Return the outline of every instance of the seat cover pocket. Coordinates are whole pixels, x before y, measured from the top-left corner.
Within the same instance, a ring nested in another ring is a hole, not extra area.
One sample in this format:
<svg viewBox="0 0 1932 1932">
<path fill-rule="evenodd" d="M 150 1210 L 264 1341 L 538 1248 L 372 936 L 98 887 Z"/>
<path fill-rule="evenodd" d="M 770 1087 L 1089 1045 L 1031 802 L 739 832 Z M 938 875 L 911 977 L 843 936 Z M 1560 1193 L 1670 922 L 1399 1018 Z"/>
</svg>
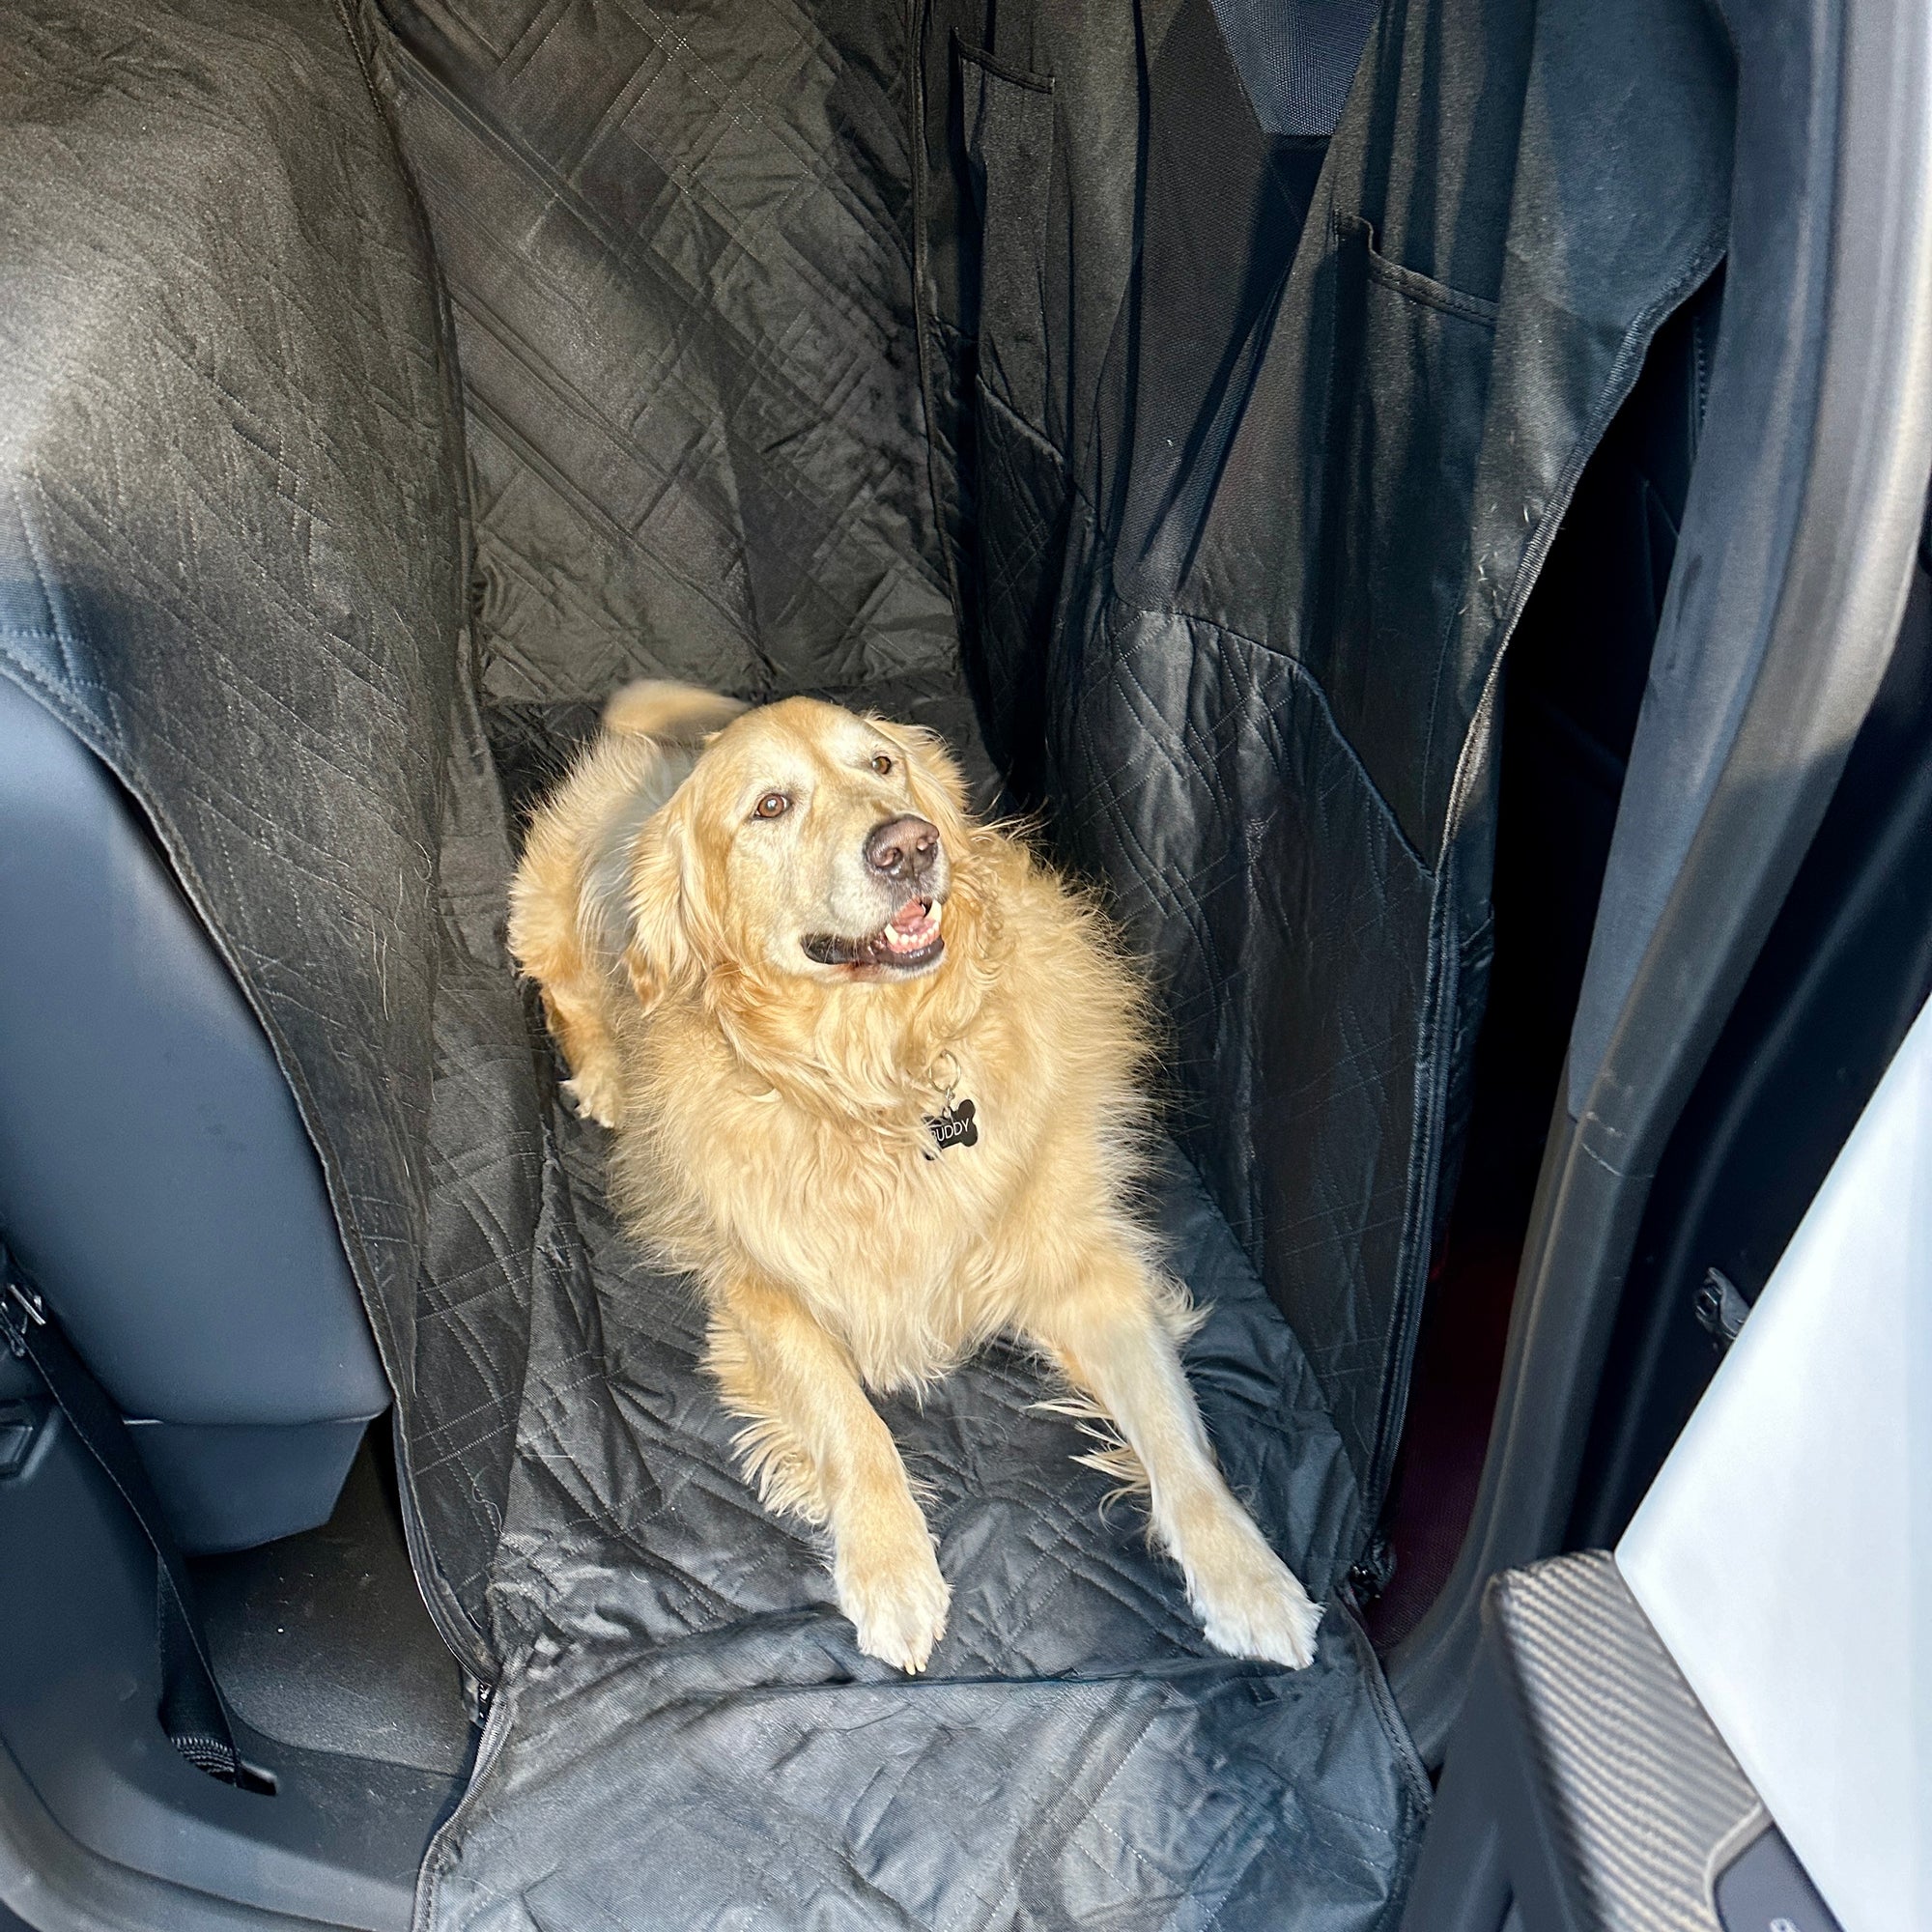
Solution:
<svg viewBox="0 0 1932 1932">
<path fill-rule="evenodd" d="M 1412 665 L 1425 692 L 1454 674 L 1455 633 L 1464 606 L 1472 539 L 1469 519 L 1494 351 L 1495 304 L 1386 259 L 1368 221 L 1344 214 L 1333 222 L 1335 314 L 1328 409 L 1321 555 L 1326 612 L 1318 629 L 1340 646 L 1321 670 L 1341 723 L 1417 850 L 1435 852 L 1441 837 L 1440 804 L 1424 777 L 1435 770 L 1434 703 L 1416 701 L 1415 685 L 1384 675 L 1391 664 Z"/>
<path fill-rule="evenodd" d="M 963 141 L 979 218 L 980 260 L 977 315 L 968 287 L 967 332 L 977 334 L 979 384 L 1030 427 L 1044 432 L 1046 426 L 1045 292 L 1046 234 L 1054 148 L 1053 80 L 1008 65 L 955 39 Z"/>
</svg>

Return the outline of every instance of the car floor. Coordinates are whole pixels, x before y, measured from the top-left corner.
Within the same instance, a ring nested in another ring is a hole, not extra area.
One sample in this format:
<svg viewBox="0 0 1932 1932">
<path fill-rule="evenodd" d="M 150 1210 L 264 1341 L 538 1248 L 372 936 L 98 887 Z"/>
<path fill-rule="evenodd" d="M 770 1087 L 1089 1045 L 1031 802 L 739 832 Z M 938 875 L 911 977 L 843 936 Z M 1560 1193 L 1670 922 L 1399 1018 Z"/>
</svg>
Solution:
<svg viewBox="0 0 1932 1932">
<path fill-rule="evenodd" d="M 451 1775 L 467 1769 L 475 1741 L 461 1674 L 423 1604 L 408 1556 L 385 1426 L 378 1422 L 359 1451 L 330 1521 L 317 1529 L 253 1549 L 198 1559 L 193 1567 L 217 1679 L 239 1717 L 266 1737 L 303 1748 Z"/>
</svg>

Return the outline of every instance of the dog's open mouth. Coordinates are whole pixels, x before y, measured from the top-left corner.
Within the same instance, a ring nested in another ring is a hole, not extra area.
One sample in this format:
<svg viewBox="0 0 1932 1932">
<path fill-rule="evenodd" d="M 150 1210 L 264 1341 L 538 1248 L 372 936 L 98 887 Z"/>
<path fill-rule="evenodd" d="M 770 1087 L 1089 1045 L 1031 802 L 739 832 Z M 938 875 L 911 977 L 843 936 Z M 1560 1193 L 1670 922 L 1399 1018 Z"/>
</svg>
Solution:
<svg viewBox="0 0 1932 1932">
<path fill-rule="evenodd" d="M 905 971 L 935 963 L 945 950 L 940 928 L 942 903 L 914 896 L 877 932 L 856 939 L 831 934 L 810 934 L 801 942 L 808 956 L 820 964 L 858 967 L 882 967 Z"/>
</svg>

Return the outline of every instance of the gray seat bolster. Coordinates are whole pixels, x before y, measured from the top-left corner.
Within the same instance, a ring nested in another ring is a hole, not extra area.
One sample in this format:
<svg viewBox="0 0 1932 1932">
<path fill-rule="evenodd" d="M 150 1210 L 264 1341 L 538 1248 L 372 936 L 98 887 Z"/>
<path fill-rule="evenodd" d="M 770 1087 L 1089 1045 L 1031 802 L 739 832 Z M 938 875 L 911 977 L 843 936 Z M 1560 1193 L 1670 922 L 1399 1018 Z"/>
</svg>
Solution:
<svg viewBox="0 0 1932 1932">
<path fill-rule="evenodd" d="M 185 1548 L 206 1549 L 257 1544 L 326 1520 L 366 1422 L 387 1406 L 388 1393 L 332 1215 L 318 1160 L 268 1040 L 132 805 L 97 758 L 32 696 L 0 676 L 0 1228 L 46 1291 L 79 1350 L 129 1418 Z"/>
</svg>

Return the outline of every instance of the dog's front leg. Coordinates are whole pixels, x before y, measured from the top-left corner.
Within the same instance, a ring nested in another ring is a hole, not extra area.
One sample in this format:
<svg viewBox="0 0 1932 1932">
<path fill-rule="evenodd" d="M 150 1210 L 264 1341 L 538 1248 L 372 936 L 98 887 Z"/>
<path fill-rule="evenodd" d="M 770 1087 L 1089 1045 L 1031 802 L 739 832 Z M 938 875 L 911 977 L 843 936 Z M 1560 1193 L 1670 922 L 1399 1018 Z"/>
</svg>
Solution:
<svg viewBox="0 0 1932 1932">
<path fill-rule="evenodd" d="M 828 1524 L 834 1541 L 834 1578 L 838 1604 L 855 1626 L 861 1650 L 909 1672 L 922 1671 L 946 1626 L 951 1592 L 937 1564 L 934 1544 L 890 1432 L 867 1399 L 846 1352 L 790 1293 L 741 1278 L 714 1295 L 710 1361 L 731 1409 L 751 1423 L 742 1439 L 754 1473 L 767 1472 L 766 1494 Z"/>
<path fill-rule="evenodd" d="M 1228 1655 L 1264 1659 L 1297 1668 L 1311 1662 L 1321 1612 L 1233 1494 L 1219 1472 L 1154 1285 L 1131 1254 L 1105 1254 L 1075 1288 L 1028 1312 L 1028 1333 L 1115 1425 L 1146 1471 L 1154 1532 L 1182 1570 L 1189 1599 L 1212 1646 Z"/>
</svg>

